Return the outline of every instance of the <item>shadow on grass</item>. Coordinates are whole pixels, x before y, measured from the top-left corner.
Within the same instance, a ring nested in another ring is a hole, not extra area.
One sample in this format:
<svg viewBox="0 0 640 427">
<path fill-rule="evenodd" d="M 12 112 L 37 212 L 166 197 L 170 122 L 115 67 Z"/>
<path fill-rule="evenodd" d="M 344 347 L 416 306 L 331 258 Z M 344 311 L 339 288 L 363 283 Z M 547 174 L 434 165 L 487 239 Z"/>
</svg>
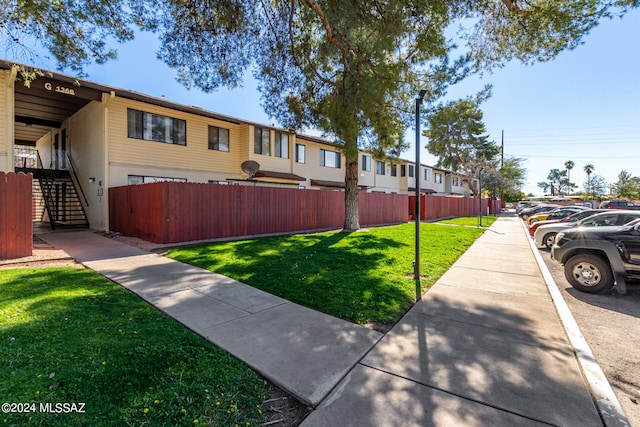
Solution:
<svg viewBox="0 0 640 427">
<path fill-rule="evenodd" d="M 390 325 L 411 306 L 415 297 L 413 282 L 405 277 L 411 270 L 412 256 L 411 245 L 392 239 L 365 232 L 336 233 L 270 238 L 198 246 L 169 252 L 172 258 L 219 273 L 286 299 L 355 323 L 378 322 Z"/>
<path fill-rule="evenodd" d="M 5 425 L 48 425 L 59 426 L 114 425 L 193 425 L 195 418 L 204 423 L 231 425 L 240 420 L 258 424 L 262 419 L 259 408 L 263 401 L 265 386 L 255 373 L 225 352 L 208 343 L 127 291 L 89 270 L 63 269 L 7 270 L 0 272 L 0 359 L 7 362 L 0 367 L 0 393 L 7 402 L 33 402 L 38 410 L 34 412 L 4 414 Z M 40 404 L 83 403 L 84 413 L 53 413 L 39 410 Z M 212 410 L 212 399 L 220 402 L 220 411 Z"/>
</svg>

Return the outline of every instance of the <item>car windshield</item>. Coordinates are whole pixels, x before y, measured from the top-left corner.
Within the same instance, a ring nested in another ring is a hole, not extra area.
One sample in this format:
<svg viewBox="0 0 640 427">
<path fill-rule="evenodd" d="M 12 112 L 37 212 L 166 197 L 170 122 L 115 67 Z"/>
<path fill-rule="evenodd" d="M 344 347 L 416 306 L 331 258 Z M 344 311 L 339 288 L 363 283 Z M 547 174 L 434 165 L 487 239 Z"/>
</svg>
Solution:
<svg viewBox="0 0 640 427">
<path fill-rule="evenodd" d="M 602 215 L 596 215 L 586 219 L 582 221 L 580 221 L 580 225 L 585 226 L 591 226 L 595 225 L 600 226 L 604 226 L 615 225 L 617 219 L 620 214 L 606 214 Z"/>
<path fill-rule="evenodd" d="M 583 226 L 606 226 L 625 225 L 630 222 L 640 217 L 640 212 L 634 213 L 621 211 L 616 213 L 610 213 L 595 215 L 591 217 L 585 219 L 579 222 L 578 225 Z"/>
<path fill-rule="evenodd" d="M 572 222 L 576 222 L 590 217 L 597 214 L 597 212 L 585 211 L 587 212 L 579 212 L 570 216 L 569 219 Z"/>
</svg>

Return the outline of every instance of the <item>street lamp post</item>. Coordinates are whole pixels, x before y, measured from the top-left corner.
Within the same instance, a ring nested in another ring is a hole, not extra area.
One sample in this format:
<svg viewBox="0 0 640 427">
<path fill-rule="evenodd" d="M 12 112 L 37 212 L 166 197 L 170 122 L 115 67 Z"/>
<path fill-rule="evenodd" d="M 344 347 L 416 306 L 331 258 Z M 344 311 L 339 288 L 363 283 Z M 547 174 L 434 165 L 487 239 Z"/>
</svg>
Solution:
<svg viewBox="0 0 640 427">
<path fill-rule="evenodd" d="M 415 127 L 415 144 L 416 156 L 415 179 L 416 184 L 415 187 L 416 200 L 415 207 L 415 249 L 414 272 L 414 279 L 416 283 L 416 301 L 420 300 L 421 296 L 420 269 L 420 218 L 421 214 L 420 191 L 421 170 L 420 163 L 420 107 L 427 91 L 423 89 L 419 91 L 418 96 L 415 101 L 415 118 L 416 122 Z"/>
<path fill-rule="evenodd" d="M 479 209 L 479 227 L 482 227 L 482 212 L 483 208 L 482 203 L 482 174 L 483 168 L 480 168 L 479 172 L 478 173 L 478 189 Z"/>
</svg>

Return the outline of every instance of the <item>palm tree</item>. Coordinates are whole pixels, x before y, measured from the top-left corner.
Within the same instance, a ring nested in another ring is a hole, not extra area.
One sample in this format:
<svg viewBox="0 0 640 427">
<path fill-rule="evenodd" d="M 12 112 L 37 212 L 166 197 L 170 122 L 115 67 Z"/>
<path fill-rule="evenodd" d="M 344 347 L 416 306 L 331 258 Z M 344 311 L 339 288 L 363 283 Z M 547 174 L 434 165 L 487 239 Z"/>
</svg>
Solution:
<svg viewBox="0 0 640 427">
<path fill-rule="evenodd" d="M 589 195 L 590 187 L 591 189 L 591 184 L 590 177 L 592 173 L 595 168 L 593 164 L 588 164 L 584 166 L 584 170 L 587 175 L 587 195 Z"/>
<path fill-rule="evenodd" d="M 567 178 L 570 183 L 570 170 L 572 170 L 574 168 L 575 164 L 573 161 L 569 160 L 565 162 L 565 167 L 567 171 Z"/>
</svg>

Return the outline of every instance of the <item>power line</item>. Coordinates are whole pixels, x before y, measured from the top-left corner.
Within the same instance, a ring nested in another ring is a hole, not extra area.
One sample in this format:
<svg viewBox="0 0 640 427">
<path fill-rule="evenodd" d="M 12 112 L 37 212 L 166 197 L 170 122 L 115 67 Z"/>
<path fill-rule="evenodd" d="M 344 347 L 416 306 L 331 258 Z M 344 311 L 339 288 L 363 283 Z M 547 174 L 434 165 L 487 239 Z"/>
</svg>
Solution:
<svg viewBox="0 0 640 427">
<path fill-rule="evenodd" d="M 525 158 L 541 158 L 560 159 L 564 159 L 567 157 L 571 157 L 571 159 L 620 159 L 624 159 L 633 160 L 637 159 L 640 160 L 640 156 L 631 156 L 627 155 L 615 156 L 604 156 L 600 155 L 594 156 L 595 155 L 587 156 L 578 156 L 573 154 L 553 155 L 531 154 L 513 154 L 509 153 L 510 156 Z"/>
<path fill-rule="evenodd" d="M 628 140 L 616 140 L 606 139 L 591 140 L 569 141 L 561 140 L 563 141 L 545 142 L 528 142 L 510 141 L 510 145 L 516 146 L 518 147 L 531 145 L 535 146 L 550 145 L 558 146 L 559 145 L 579 145 L 618 144 L 640 144 L 640 138 L 636 138 Z M 548 140 L 552 138 L 546 139 Z"/>
<path fill-rule="evenodd" d="M 552 128 L 542 129 L 538 128 L 524 129 L 516 129 L 506 130 L 506 133 L 510 135 L 522 133 L 527 133 L 536 132 L 534 133 L 545 132 L 569 131 L 575 133 L 578 131 L 583 131 L 615 129 L 633 129 L 629 132 L 640 132 L 640 127 L 637 125 L 611 125 L 609 126 L 579 127 L 572 127 Z"/>
</svg>

